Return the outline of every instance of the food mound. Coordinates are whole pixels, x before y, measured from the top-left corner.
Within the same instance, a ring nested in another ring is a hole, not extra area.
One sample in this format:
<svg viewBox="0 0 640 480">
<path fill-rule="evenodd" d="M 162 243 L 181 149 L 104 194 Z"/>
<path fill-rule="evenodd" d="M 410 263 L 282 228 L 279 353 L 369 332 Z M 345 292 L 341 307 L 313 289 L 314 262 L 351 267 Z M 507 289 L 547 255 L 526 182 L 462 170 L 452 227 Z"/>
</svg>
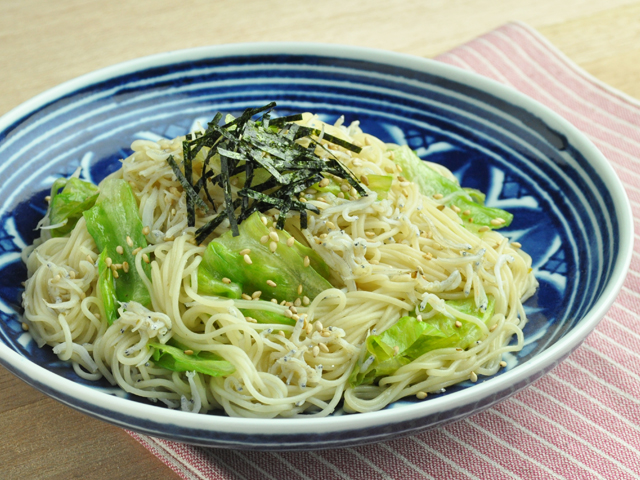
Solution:
<svg viewBox="0 0 640 480">
<path fill-rule="evenodd" d="M 483 193 L 459 185 L 455 177 L 442 166 L 422 161 L 408 147 L 386 143 L 361 131 L 357 122 L 345 127 L 342 117 L 332 126 L 309 113 L 271 119 L 271 104 L 234 116 L 217 114 L 206 127 L 179 138 L 156 141 L 136 140 L 120 169 L 95 186 L 75 176 L 58 179 L 52 186 L 48 212 L 41 224 L 41 238 L 22 253 L 29 273 L 23 298 L 25 321 L 39 346 L 47 345 L 83 379 L 104 379 L 133 394 L 193 413 L 222 409 L 232 416 L 259 417 L 325 416 L 341 406 L 348 412 L 376 411 L 405 396 L 424 398 L 453 384 L 494 374 L 506 365 L 502 355 L 522 349 L 525 318 L 523 303 L 537 288 L 529 256 L 497 231 L 511 222 L 511 213 L 484 205 Z"/>
</svg>

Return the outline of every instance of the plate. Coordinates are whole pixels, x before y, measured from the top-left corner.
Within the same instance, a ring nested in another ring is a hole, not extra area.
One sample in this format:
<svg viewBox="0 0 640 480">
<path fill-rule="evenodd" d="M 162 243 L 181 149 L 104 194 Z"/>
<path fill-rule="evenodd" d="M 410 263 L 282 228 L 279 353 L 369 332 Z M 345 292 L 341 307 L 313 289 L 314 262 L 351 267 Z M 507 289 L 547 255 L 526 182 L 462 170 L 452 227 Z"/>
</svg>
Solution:
<svg viewBox="0 0 640 480">
<path fill-rule="evenodd" d="M 632 252 L 632 213 L 620 182 L 607 161 L 579 131 L 548 109 L 512 89 L 479 76 L 429 60 L 389 52 L 332 45 L 278 43 L 217 46 L 167 53 L 116 65 L 67 82 L 27 102 L 0 118 L 0 323 L 0 363 L 40 391 L 84 413 L 137 432 L 193 444 L 244 449 L 301 449 L 352 446 L 414 433 L 463 418 L 499 402 L 541 377 L 577 348 L 610 307 L 624 279 Z M 527 304 L 526 343 L 522 351 L 506 358 L 508 366 L 495 377 L 481 378 L 476 384 L 464 383 L 425 400 L 403 399 L 376 413 L 336 414 L 327 418 L 263 419 L 230 418 L 222 414 L 197 415 L 168 409 L 133 398 L 104 382 L 92 383 L 79 379 L 69 364 L 59 361 L 50 348 L 39 349 L 21 326 L 21 295 L 26 274 L 19 252 L 34 240 L 36 223 L 45 213 L 45 197 L 55 177 L 70 175 L 80 165 L 84 179 L 97 182 L 119 167 L 119 160 L 129 155 L 132 140 L 184 135 L 198 122 L 206 124 L 217 110 L 235 113 L 276 100 L 278 115 L 310 110 L 331 123 L 339 116 L 360 121 L 362 128 L 386 141 L 408 145 L 424 159 L 445 164 L 465 185 L 487 192 L 487 204 L 510 210 L 516 218 L 505 233 L 531 255 L 540 287 Z"/>
</svg>

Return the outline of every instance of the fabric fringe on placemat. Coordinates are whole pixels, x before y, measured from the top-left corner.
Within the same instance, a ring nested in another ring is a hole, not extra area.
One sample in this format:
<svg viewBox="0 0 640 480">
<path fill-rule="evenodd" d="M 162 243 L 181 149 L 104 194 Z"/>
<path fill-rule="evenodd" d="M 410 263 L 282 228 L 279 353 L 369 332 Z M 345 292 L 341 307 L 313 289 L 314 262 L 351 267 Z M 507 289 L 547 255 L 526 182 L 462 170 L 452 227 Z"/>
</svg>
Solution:
<svg viewBox="0 0 640 480">
<path fill-rule="evenodd" d="M 131 433 L 134 437 L 184 479 L 323 479 L 400 479 L 423 478 L 448 479 L 628 479 L 640 477 L 640 271 L 640 241 L 636 245 L 628 277 L 616 302 L 596 329 L 578 350 L 552 372 L 527 389 L 492 408 L 460 422 L 415 436 L 361 447 L 313 452 L 256 452 L 201 448 Z M 554 110 L 586 134 L 611 162 L 626 188 L 634 212 L 636 239 L 640 230 L 640 102 L 604 84 L 580 69 L 530 27 L 513 22 L 439 57 L 440 61 L 481 74 L 519 90 Z"/>
</svg>

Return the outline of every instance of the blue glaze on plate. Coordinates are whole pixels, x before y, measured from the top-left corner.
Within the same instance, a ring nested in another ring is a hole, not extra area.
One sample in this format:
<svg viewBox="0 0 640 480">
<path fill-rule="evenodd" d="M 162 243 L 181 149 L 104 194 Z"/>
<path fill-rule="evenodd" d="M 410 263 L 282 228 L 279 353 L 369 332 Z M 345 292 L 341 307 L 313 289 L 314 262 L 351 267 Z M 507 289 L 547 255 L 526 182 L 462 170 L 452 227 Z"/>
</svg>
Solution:
<svg viewBox="0 0 640 480">
<path fill-rule="evenodd" d="M 261 449 L 296 449 L 354 445 L 411 433 L 465 416 L 499 401 L 548 371 L 582 341 L 613 297 L 629 258 L 628 205 L 616 190 L 617 180 L 605 160 L 577 131 L 548 111 L 505 87 L 446 66 L 405 56 L 362 49 L 281 44 L 225 47 L 177 52 L 116 66 L 62 86 L 5 116 L 0 123 L 0 302 L 0 362 L 40 390 L 81 411 L 119 425 L 156 436 L 205 445 Z M 464 185 L 487 192 L 487 204 L 512 211 L 516 219 L 504 233 L 531 255 L 540 287 L 526 305 L 529 322 L 523 331 L 529 340 L 523 350 L 509 358 L 509 367 L 494 377 L 463 383 L 421 403 L 413 399 L 400 400 L 382 412 L 344 416 L 342 425 L 329 418 L 317 429 L 317 419 L 244 420 L 213 414 L 194 419 L 194 415 L 171 411 L 123 394 L 124 400 L 104 394 L 113 390 L 107 382 L 87 382 L 77 377 L 67 363 L 59 361 L 48 346 L 40 350 L 21 328 L 20 284 L 27 276 L 18 252 L 36 238 L 35 226 L 45 212 L 44 198 L 56 176 L 68 176 L 81 165 L 83 178 L 97 182 L 119 167 L 119 160 L 129 155 L 132 140 L 170 138 L 189 132 L 198 120 L 204 124 L 218 111 L 236 113 L 275 100 L 279 115 L 311 110 L 332 123 L 340 115 L 360 122 L 363 130 L 389 142 L 409 145 L 423 158 L 449 167 Z M 17 361 L 14 351 L 33 363 Z"/>
</svg>

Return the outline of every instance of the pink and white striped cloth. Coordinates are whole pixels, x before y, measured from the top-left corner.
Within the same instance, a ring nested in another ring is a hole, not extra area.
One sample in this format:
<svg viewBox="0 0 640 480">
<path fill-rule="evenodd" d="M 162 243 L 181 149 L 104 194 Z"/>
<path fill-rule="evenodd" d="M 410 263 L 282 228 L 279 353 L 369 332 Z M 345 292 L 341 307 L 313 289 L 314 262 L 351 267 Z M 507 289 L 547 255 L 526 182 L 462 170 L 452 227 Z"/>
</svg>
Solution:
<svg viewBox="0 0 640 480">
<path fill-rule="evenodd" d="M 577 351 L 551 373 L 530 387 L 491 409 L 454 424 L 418 435 L 378 444 L 339 450 L 276 453 L 207 449 L 131 434 L 184 479 L 355 479 L 402 479 L 423 478 L 446 479 L 640 479 L 640 103 L 598 81 L 577 67 L 536 32 L 522 24 L 513 22 L 439 57 L 438 60 L 475 72 L 512 86 L 551 108 L 586 133 L 610 161 L 625 185 L 634 211 L 636 245 L 628 277 L 616 302 L 597 328 Z"/>
</svg>

